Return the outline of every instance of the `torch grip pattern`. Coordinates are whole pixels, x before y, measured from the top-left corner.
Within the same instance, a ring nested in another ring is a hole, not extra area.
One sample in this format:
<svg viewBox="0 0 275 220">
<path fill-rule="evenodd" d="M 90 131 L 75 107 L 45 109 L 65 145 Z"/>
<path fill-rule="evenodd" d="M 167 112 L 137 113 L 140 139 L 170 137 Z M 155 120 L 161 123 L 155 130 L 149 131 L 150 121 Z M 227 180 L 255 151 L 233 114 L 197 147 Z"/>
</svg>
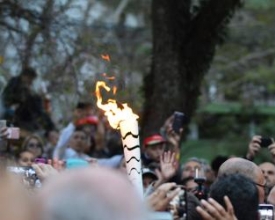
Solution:
<svg viewBox="0 0 275 220">
<path fill-rule="evenodd" d="M 120 122 L 120 130 L 122 138 L 125 159 L 127 172 L 130 180 L 137 190 L 140 195 L 143 195 L 142 173 L 141 170 L 141 158 L 140 145 L 137 120 L 129 120 L 125 121 Z"/>
</svg>

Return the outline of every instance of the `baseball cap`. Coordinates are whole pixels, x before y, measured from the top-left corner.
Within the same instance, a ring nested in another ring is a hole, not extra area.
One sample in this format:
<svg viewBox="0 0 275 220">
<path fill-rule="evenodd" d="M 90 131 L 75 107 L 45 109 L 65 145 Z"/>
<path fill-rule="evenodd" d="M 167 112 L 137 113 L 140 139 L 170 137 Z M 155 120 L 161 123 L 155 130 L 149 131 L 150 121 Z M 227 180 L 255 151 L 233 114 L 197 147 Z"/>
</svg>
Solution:
<svg viewBox="0 0 275 220">
<path fill-rule="evenodd" d="M 143 144 L 144 146 L 153 145 L 166 142 L 166 141 L 161 135 L 157 134 L 153 135 L 152 135 L 144 139 Z"/>
<path fill-rule="evenodd" d="M 142 176 L 149 175 L 153 177 L 154 179 L 158 179 L 158 178 L 155 172 L 148 168 L 143 168 L 142 171 Z"/>
<path fill-rule="evenodd" d="M 97 125 L 98 123 L 98 117 L 94 116 L 90 116 L 83 118 L 79 119 L 76 123 L 77 126 L 86 125 Z"/>
</svg>

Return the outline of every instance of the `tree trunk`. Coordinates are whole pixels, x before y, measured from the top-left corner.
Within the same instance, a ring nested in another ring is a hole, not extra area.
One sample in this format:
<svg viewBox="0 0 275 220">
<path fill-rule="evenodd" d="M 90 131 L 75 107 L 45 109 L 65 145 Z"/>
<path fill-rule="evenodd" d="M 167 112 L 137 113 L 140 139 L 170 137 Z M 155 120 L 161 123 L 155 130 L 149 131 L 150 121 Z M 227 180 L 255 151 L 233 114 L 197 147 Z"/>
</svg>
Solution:
<svg viewBox="0 0 275 220">
<path fill-rule="evenodd" d="M 212 0 L 204 1 L 197 9 L 197 11 L 191 11 L 191 0 L 184 1 L 176 0 L 152 0 L 153 45 L 151 71 L 144 79 L 145 102 L 142 123 L 142 130 L 145 135 L 158 131 L 164 120 L 176 110 L 185 112 L 187 116 L 191 117 L 196 109 L 196 105 L 200 92 L 200 86 L 204 75 L 207 71 L 213 58 L 216 45 L 221 42 L 224 36 L 224 30 L 235 8 L 240 5 L 240 0 Z"/>
</svg>

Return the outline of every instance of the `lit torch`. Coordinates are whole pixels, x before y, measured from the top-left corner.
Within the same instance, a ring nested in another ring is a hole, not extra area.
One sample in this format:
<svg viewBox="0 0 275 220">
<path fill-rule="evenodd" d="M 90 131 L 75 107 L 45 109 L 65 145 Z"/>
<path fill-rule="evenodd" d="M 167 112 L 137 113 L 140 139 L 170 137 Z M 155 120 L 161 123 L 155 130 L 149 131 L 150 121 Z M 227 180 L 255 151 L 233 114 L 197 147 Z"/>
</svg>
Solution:
<svg viewBox="0 0 275 220">
<path fill-rule="evenodd" d="M 122 141 L 124 150 L 124 154 L 126 165 L 127 172 L 130 180 L 141 196 L 143 195 L 143 189 L 141 167 L 141 163 L 140 144 L 139 137 L 138 124 L 137 120 L 139 115 L 134 114 L 131 108 L 126 104 L 120 104 L 115 101 L 117 100 L 109 99 L 106 104 L 102 104 L 102 97 L 100 92 L 100 88 L 104 88 L 108 92 L 112 89 L 107 86 L 105 82 L 98 81 L 96 85 L 96 91 L 95 91 L 97 99 L 97 106 L 104 111 L 107 118 L 111 127 L 115 129 L 119 129 L 121 134 Z"/>
</svg>

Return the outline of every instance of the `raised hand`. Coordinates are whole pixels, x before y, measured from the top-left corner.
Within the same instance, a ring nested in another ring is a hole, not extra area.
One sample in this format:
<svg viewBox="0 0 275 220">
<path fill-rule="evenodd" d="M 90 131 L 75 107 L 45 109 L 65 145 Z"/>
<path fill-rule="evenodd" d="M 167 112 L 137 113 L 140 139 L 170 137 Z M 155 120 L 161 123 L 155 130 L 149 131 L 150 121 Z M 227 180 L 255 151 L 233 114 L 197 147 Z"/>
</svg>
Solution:
<svg viewBox="0 0 275 220">
<path fill-rule="evenodd" d="M 61 171 L 65 169 L 65 162 L 61 160 L 55 159 L 52 160 L 50 159 L 47 161 L 49 165 L 50 165 L 56 170 L 60 172 Z"/>
<path fill-rule="evenodd" d="M 162 133 L 165 133 L 165 136 L 168 142 L 175 148 L 179 148 L 180 141 L 181 135 L 181 134 L 183 131 L 183 129 L 180 130 L 180 134 L 176 133 L 173 129 L 172 126 L 174 118 L 173 114 L 172 116 L 171 116 L 167 119 L 166 120 L 162 128 L 161 127 Z"/>
<path fill-rule="evenodd" d="M 147 202 L 151 208 L 155 211 L 165 211 L 168 209 L 169 205 L 169 204 L 176 195 L 180 192 L 180 188 L 176 188 L 176 184 L 174 183 L 165 183 L 160 186 L 151 194 L 146 198 Z"/>
<path fill-rule="evenodd" d="M 3 140 L 7 140 L 9 134 L 7 128 L 8 127 L 3 127 L 1 128 L 0 129 L 0 141 L 2 139 Z"/>
<path fill-rule="evenodd" d="M 211 198 L 208 199 L 208 201 L 202 200 L 201 201 L 202 204 L 204 208 L 203 208 L 199 206 L 195 208 L 204 220 L 237 220 L 237 219 L 234 213 L 234 209 L 228 197 L 226 195 L 224 198 L 226 209 L 213 199 Z"/>
<path fill-rule="evenodd" d="M 40 181 L 42 182 L 51 177 L 59 173 L 58 172 L 54 167 L 48 164 L 44 164 L 41 163 L 37 164 L 33 164 L 32 167 L 34 169 L 37 176 Z"/>
<path fill-rule="evenodd" d="M 160 169 L 162 177 L 165 180 L 163 181 L 167 181 L 172 178 L 176 174 L 177 170 L 177 169 L 175 165 L 175 161 L 176 161 L 175 157 L 175 153 L 170 151 L 166 152 L 164 152 L 160 159 Z"/>
<path fill-rule="evenodd" d="M 248 148 L 247 155 L 246 153 L 246 158 L 250 160 L 253 160 L 255 156 L 261 148 L 260 144 L 261 142 L 261 136 L 257 135 L 255 137 L 254 135 L 250 142 Z"/>
</svg>

